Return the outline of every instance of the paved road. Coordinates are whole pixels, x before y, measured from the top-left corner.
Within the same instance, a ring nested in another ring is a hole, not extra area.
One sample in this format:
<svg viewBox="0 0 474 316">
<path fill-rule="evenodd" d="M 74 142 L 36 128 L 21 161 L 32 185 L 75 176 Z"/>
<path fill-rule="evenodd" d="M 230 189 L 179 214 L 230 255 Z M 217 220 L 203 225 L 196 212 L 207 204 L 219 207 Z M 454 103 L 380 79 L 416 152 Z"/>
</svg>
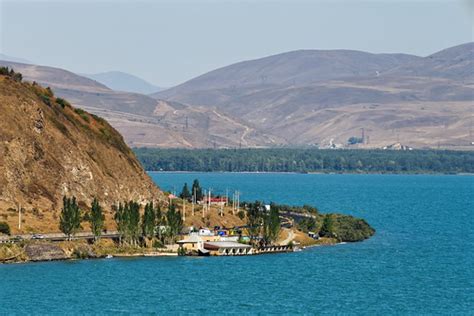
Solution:
<svg viewBox="0 0 474 316">
<path fill-rule="evenodd" d="M 38 240 L 59 241 L 63 241 L 67 240 L 67 236 L 62 233 L 49 233 L 45 234 L 23 234 L 7 236 L 0 236 L 0 243 L 11 242 L 18 242 L 21 240 L 34 240 L 34 239 Z M 90 232 L 80 232 L 75 235 L 71 240 L 83 240 L 93 239 L 94 235 Z M 102 233 L 101 238 L 115 239 L 120 237 L 117 231 L 108 231 L 107 233 Z M 35 235 L 37 235 L 36 237 L 40 236 L 43 238 L 34 238 Z"/>
</svg>

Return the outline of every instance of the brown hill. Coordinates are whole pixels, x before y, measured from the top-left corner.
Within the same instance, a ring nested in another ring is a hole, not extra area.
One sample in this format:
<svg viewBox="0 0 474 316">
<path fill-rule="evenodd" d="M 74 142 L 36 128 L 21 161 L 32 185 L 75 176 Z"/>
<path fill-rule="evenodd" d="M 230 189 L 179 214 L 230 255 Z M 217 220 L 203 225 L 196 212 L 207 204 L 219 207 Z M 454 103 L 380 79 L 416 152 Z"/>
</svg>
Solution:
<svg viewBox="0 0 474 316">
<path fill-rule="evenodd" d="M 141 94 L 115 91 L 95 81 L 58 68 L 0 61 L 0 65 L 11 67 L 16 71 L 21 72 L 26 80 L 35 81 L 45 86 L 50 86 L 57 95 L 70 101 L 74 106 L 84 109 L 105 119 L 123 135 L 127 144 L 133 147 L 207 147 L 220 146 L 225 143 L 229 146 L 260 146 L 271 145 L 279 141 L 277 137 L 270 137 L 260 132 L 253 126 L 242 120 L 205 107 L 183 105 L 177 102 L 169 102 L 152 98 Z"/>
<path fill-rule="evenodd" d="M 96 116 L 72 107 L 66 102 L 53 96 L 51 91 L 30 83 L 20 82 L 10 77 L 0 75 L 0 108 L 2 115 L 0 122 L 0 220 L 6 220 L 13 227 L 18 218 L 17 209 L 22 207 L 25 219 L 24 230 L 35 229 L 42 231 L 58 230 L 41 226 L 59 222 L 57 218 L 61 207 L 63 195 L 76 196 L 81 206 L 89 205 L 94 197 L 98 197 L 106 209 L 110 211 L 111 205 L 120 201 L 133 199 L 142 202 L 154 199 L 162 199 L 162 194 L 142 168 L 132 152 L 123 140 L 121 135 L 104 120 Z"/>
<path fill-rule="evenodd" d="M 159 92 L 155 96 L 166 100 L 213 109 L 230 116 L 238 117 L 252 126 L 257 126 L 257 131 L 281 141 L 282 145 L 316 145 L 325 147 L 338 143 L 345 147 L 350 136 L 361 136 L 364 128 L 364 144 L 354 145 L 358 147 L 381 147 L 398 142 L 414 147 L 471 148 L 474 111 L 474 44 L 469 43 L 444 50 L 424 58 L 399 54 L 372 54 L 354 51 L 296 51 L 231 65 L 202 75 L 174 88 Z"/>
</svg>

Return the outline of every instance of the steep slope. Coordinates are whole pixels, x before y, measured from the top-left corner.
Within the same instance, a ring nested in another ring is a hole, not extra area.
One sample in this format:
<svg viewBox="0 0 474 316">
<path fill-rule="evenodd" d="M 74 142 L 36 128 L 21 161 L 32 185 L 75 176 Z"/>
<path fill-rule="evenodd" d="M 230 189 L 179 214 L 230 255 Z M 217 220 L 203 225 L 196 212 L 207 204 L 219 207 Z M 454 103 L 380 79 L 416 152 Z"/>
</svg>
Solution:
<svg viewBox="0 0 474 316">
<path fill-rule="evenodd" d="M 361 135 L 364 128 L 364 142 L 356 147 L 381 147 L 400 141 L 413 147 L 471 148 L 474 105 L 473 65 L 474 61 L 473 42 L 441 51 L 425 58 L 399 54 L 374 54 L 352 51 L 297 51 L 235 64 L 205 74 L 174 88 L 155 94 L 155 96 L 171 101 L 214 109 L 229 116 L 236 116 L 254 126 L 260 132 L 280 140 L 283 144 L 298 145 L 313 145 L 325 147 L 335 143 L 345 146 L 349 137 Z"/>
<path fill-rule="evenodd" d="M 71 107 L 68 103 L 54 97 L 51 91 L 32 84 L 18 82 L 7 76 L 0 76 L 0 108 L 2 115 L 0 125 L 0 217 L 10 222 L 15 219 L 18 207 L 22 207 L 25 218 L 45 219 L 35 224 L 57 223 L 57 217 L 62 204 L 63 195 L 76 196 L 81 206 L 89 205 L 94 197 L 98 197 L 108 213 L 112 205 L 120 201 L 133 199 L 142 202 L 154 199 L 162 199 L 162 194 L 142 168 L 133 153 L 123 140 L 122 136 L 105 121 L 84 111 Z M 27 221 L 24 229 L 33 228 L 31 222 Z"/>
<path fill-rule="evenodd" d="M 94 74 L 84 74 L 84 76 L 90 78 L 99 82 L 114 90 L 119 91 L 131 92 L 133 93 L 148 94 L 155 93 L 163 89 L 154 85 L 150 83 L 145 80 L 133 75 L 126 73 L 118 71 L 111 71 L 107 72 Z"/>
<path fill-rule="evenodd" d="M 0 61 L 0 65 L 10 67 L 24 74 L 26 80 L 35 81 L 46 86 L 50 86 L 57 95 L 68 100 L 74 105 L 106 119 L 115 128 L 123 135 L 128 145 L 135 147 L 184 147 L 188 148 L 199 147 L 235 147 L 240 145 L 253 147 L 260 146 L 269 146 L 280 141 L 277 137 L 272 137 L 258 131 L 250 124 L 242 120 L 230 117 L 213 109 L 201 107 L 184 105 L 177 102 L 169 102 L 158 100 L 142 94 L 115 91 L 98 82 L 58 68 Z"/>
</svg>

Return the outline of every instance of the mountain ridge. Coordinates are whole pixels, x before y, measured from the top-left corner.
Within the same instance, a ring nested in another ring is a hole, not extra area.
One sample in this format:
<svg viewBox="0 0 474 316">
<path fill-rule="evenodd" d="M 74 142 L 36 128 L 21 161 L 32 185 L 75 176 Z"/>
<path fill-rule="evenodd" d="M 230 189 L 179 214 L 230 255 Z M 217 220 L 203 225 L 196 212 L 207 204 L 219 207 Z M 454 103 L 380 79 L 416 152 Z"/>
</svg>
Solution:
<svg viewBox="0 0 474 316">
<path fill-rule="evenodd" d="M 93 74 L 80 74 L 103 84 L 113 90 L 117 91 L 132 92 L 130 93 L 150 94 L 158 92 L 164 89 L 157 86 L 137 76 L 127 73 L 120 71 L 108 71 L 106 72 L 97 73 Z"/>
</svg>

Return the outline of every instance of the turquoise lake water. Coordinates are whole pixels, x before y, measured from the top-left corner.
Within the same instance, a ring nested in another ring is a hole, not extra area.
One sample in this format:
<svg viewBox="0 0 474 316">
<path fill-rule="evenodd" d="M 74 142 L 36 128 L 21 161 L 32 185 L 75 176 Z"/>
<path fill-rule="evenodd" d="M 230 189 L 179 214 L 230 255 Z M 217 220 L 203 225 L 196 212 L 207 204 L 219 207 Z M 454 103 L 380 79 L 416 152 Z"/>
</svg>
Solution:
<svg viewBox="0 0 474 316">
<path fill-rule="evenodd" d="M 179 191 L 186 180 L 189 184 L 197 177 L 204 187 L 217 191 L 240 189 L 242 200 L 262 200 L 293 204 L 313 204 L 323 212 L 341 212 L 365 218 L 377 231 L 375 236 L 365 242 L 325 247 L 318 247 L 296 253 L 242 257 L 198 257 L 118 259 L 0 265 L 0 314 L 24 313 L 35 314 L 134 314 L 147 313 L 170 314 L 240 314 L 395 314 L 474 314 L 474 268 L 473 264 L 474 230 L 474 177 L 466 176 L 258 174 L 199 173 L 151 173 L 152 177 L 163 189 Z"/>
</svg>

